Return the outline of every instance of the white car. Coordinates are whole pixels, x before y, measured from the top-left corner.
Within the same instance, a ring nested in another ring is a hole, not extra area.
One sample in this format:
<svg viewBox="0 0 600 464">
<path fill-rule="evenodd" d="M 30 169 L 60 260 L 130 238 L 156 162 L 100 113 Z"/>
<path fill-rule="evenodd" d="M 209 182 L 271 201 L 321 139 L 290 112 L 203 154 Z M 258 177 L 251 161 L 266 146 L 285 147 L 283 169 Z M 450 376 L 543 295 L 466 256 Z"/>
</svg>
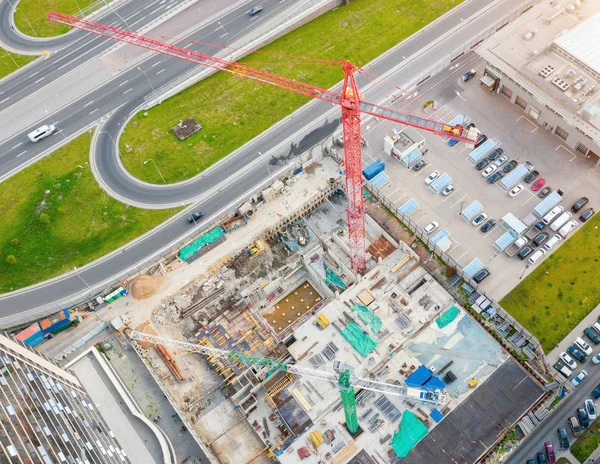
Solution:
<svg viewBox="0 0 600 464">
<path fill-rule="evenodd" d="M 472 225 L 479 227 L 488 217 L 489 216 L 485 213 L 482 213 L 477 216 L 476 216 L 472 222 Z"/>
<path fill-rule="evenodd" d="M 424 181 L 424 182 L 426 185 L 430 185 L 433 181 L 439 177 L 440 173 L 438 170 L 434 170 Z"/>
<path fill-rule="evenodd" d="M 576 368 L 577 367 L 577 363 L 573 360 L 571 356 L 565 352 L 561 352 L 559 355 L 560 359 L 565 363 L 568 368 L 572 370 Z"/>
<path fill-rule="evenodd" d="M 600 364 L 600 352 L 593 357 L 592 358 L 591 360 L 594 365 Z"/>
<path fill-rule="evenodd" d="M 439 224 L 435 221 L 433 221 L 433 222 L 427 225 L 424 229 L 424 230 L 426 234 L 430 234 L 434 231 L 439 227 Z"/>
<path fill-rule="evenodd" d="M 447 196 L 452 193 L 455 189 L 455 187 L 451 184 L 447 185 L 449 186 L 444 187 L 446 188 L 442 191 L 442 195 L 444 196 Z"/>
<path fill-rule="evenodd" d="M 595 410 L 595 406 L 592 400 L 590 399 L 586 399 L 584 405 L 585 403 L 585 408 L 589 418 L 591 422 L 597 418 L 597 414 Z"/>
<path fill-rule="evenodd" d="M 488 177 L 498 169 L 498 166 L 494 165 L 490 165 L 483 170 L 481 174 L 484 178 L 487 178 Z"/>
<path fill-rule="evenodd" d="M 519 184 L 516 186 L 511 190 L 510 189 L 509 196 L 512 198 L 516 197 L 518 194 L 522 192 L 524 188 L 522 184 Z"/>
<path fill-rule="evenodd" d="M 572 385 L 575 387 L 577 387 L 587 376 L 588 375 L 586 370 L 582 370 L 577 376 L 572 379 L 571 380 Z"/>
<path fill-rule="evenodd" d="M 589 344 L 586 343 L 581 337 L 577 337 L 573 342 L 576 348 L 579 348 L 586 356 L 590 356 L 591 355 L 593 351 Z"/>
<path fill-rule="evenodd" d="M 507 156 L 503 155 L 502 154 L 495 162 L 494 160 L 494 165 L 496 165 L 498 167 L 502 166 L 507 160 L 508 159 Z"/>
</svg>

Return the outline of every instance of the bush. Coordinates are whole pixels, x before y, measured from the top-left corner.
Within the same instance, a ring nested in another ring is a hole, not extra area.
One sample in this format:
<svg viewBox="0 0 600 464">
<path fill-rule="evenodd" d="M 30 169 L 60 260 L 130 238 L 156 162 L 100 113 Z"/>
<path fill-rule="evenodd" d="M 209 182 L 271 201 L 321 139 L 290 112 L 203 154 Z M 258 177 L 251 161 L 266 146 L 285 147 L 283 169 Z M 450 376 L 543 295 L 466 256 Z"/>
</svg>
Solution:
<svg viewBox="0 0 600 464">
<path fill-rule="evenodd" d="M 15 238 L 11 240 L 11 244 L 14 246 L 20 245 L 18 244 L 20 243 L 19 239 Z"/>
<path fill-rule="evenodd" d="M 430 100 L 426 102 L 423 106 L 424 109 L 428 107 L 428 106 L 432 106 L 433 108 L 434 101 L 432 100 Z"/>
<path fill-rule="evenodd" d="M 12 265 L 17 263 L 17 260 L 15 256 L 13 255 L 8 255 L 6 259 L 6 263 L 7 263 Z"/>
<path fill-rule="evenodd" d="M 59 207 L 57 211 L 62 215 L 66 215 L 67 213 L 67 209 L 63 207 Z"/>
<path fill-rule="evenodd" d="M 43 213 L 39 215 L 39 218 L 42 223 L 46 225 L 49 225 L 51 221 L 49 216 L 45 213 Z"/>
</svg>

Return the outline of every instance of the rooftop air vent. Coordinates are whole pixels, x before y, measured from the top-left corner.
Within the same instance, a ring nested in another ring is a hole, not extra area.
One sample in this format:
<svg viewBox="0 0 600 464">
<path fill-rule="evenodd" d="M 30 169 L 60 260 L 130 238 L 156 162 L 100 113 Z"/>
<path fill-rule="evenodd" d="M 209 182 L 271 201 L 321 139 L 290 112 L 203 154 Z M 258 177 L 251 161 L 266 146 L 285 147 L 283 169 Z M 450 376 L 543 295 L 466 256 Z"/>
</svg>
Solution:
<svg viewBox="0 0 600 464">
<path fill-rule="evenodd" d="M 538 74 L 544 79 L 549 76 L 555 71 L 555 67 L 551 65 L 548 65 L 541 70 L 540 70 Z"/>
<path fill-rule="evenodd" d="M 564 92 L 570 87 L 570 84 L 566 82 L 561 78 L 560 77 L 556 77 L 552 80 L 552 84 L 553 84 L 557 87 Z"/>
<path fill-rule="evenodd" d="M 570 4 L 566 6 L 566 11 L 570 13 L 572 13 L 575 9 L 575 5 L 571 4 Z"/>
</svg>

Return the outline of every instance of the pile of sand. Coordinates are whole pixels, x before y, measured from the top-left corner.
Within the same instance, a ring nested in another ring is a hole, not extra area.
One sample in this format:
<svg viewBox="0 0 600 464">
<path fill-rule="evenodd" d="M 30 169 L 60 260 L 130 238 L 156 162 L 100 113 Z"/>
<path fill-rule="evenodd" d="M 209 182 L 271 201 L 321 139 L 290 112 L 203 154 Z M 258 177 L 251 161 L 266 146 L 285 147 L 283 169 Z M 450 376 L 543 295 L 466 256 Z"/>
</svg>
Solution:
<svg viewBox="0 0 600 464">
<path fill-rule="evenodd" d="M 157 293 L 162 284 L 162 278 L 148 275 L 140 275 L 128 283 L 128 289 L 129 293 L 134 299 L 139 300 L 145 299 Z"/>
<path fill-rule="evenodd" d="M 151 335 L 157 335 L 157 333 L 153 328 L 148 321 L 146 321 L 135 328 L 135 331 Z M 136 340 L 136 341 L 139 345 L 141 348 L 146 350 L 152 347 L 153 345 L 152 343 L 140 340 Z"/>
</svg>

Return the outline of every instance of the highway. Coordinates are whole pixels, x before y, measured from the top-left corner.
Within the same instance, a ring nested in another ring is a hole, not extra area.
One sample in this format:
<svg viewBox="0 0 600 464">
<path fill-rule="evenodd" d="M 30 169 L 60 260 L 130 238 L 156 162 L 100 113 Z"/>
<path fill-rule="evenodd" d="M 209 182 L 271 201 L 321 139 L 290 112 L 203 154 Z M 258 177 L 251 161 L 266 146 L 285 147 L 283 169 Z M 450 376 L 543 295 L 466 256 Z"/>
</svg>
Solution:
<svg viewBox="0 0 600 464">
<path fill-rule="evenodd" d="M 206 218 L 242 197 L 244 193 L 268 177 L 270 172 L 337 129 L 339 111 L 319 101 L 310 103 L 296 113 L 293 120 L 286 120 L 256 139 L 200 178 L 173 186 L 150 186 L 135 181 L 123 173 L 114 150 L 116 130 L 141 103 L 143 96 L 151 90 L 149 78 L 154 88 L 168 81 L 165 76 L 173 67 L 182 66 L 178 72 L 184 72 L 190 64 L 183 62 L 171 62 L 161 74 L 157 74 L 159 66 L 152 66 L 156 61 L 166 59 L 157 55 L 141 67 L 149 77 L 134 69 L 107 88 L 101 100 L 95 100 L 92 94 L 69 111 L 55 114 L 62 130 L 69 134 L 101 115 L 113 110 L 116 105 L 121 105 L 106 122 L 98 139 L 95 163 L 104 184 L 126 199 L 147 204 L 159 205 L 196 197 L 203 192 L 206 196 L 200 205 Z M 159 254 L 161 249 L 190 231 L 189 225 L 180 217 L 167 222 L 126 247 L 83 268 L 76 274 L 68 274 L 36 286 L 0 296 L 0 315 L 5 317 L 43 307 L 56 309 L 63 304 L 68 304 L 72 296 L 87 292 L 86 286 L 99 287 L 125 275 L 127 269 L 141 266 L 150 258 Z M 494 23 L 502 16 L 521 4 L 519 0 L 503 0 L 491 4 L 486 0 L 472 0 L 462 4 L 430 27 L 406 40 L 391 53 L 386 54 L 369 68 L 374 74 L 383 75 L 400 63 L 398 70 L 390 79 L 401 84 L 410 81 L 423 70 Z M 35 157 L 49 147 L 40 145 L 60 135 L 56 135 L 37 144 L 14 148 L 14 144 L 23 142 L 23 135 L 0 147 L 1 175 L 7 170 L 7 165 L 17 157 L 17 149 L 27 149 L 26 157 Z M 284 146 L 267 161 L 257 160 L 259 151 L 265 153 L 280 142 Z M 385 97 L 378 89 L 366 93 L 368 100 L 376 102 Z M 232 182 L 228 175 L 233 173 L 243 173 Z M 98 101 L 98 109 L 93 104 L 85 106 L 90 101 Z M 18 168 L 18 160 L 11 167 Z M 220 182 L 228 182 L 227 188 Z"/>
<path fill-rule="evenodd" d="M 53 51 L 49 57 L 36 60 L 21 72 L 11 74 L 0 81 L 0 117 L 2 117 L 2 112 L 17 104 L 23 99 L 44 87 L 104 52 L 116 44 L 99 37 L 90 35 L 82 31 L 76 30 L 52 39 L 27 38 L 15 32 L 10 25 L 10 15 L 14 13 L 9 3 L 0 1 L 0 42 L 11 49 L 40 54 L 46 49 Z M 156 20 L 187 0 L 154 0 L 150 2 L 143 0 L 130 0 L 123 2 L 119 2 L 114 8 L 110 7 L 106 9 L 99 15 L 94 17 L 95 21 L 125 29 L 138 30 Z"/>
<path fill-rule="evenodd" d="M 574 375 L 578 374 L 582 368 L 588 372 L 588 376 L 575 390 L 562 400 L 558 404 L 547 418 L 542 422 L 538 426 L 523 442 L 508 459 L 507 464 L 523 464 L 529 459 L 534 459 L 537 452 L 543 451 L 544 441 L 552 441 L 558 458 L 562 455 L 559 446 L 557 431 L 558 427 L 564 427 L 567 431 L 571 445 L 574 440 L 567 422 L 568 417 L 575 415 L 577 409 L 584 406 L 584 401 L 591 398 L 591 392 L 600 382 L 600 365 L 594 365 L 589 361 L 582 366 L 579 362 L 578 368 L 574 371 Z"/>
</svg>

